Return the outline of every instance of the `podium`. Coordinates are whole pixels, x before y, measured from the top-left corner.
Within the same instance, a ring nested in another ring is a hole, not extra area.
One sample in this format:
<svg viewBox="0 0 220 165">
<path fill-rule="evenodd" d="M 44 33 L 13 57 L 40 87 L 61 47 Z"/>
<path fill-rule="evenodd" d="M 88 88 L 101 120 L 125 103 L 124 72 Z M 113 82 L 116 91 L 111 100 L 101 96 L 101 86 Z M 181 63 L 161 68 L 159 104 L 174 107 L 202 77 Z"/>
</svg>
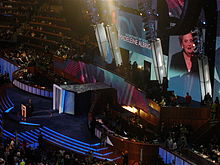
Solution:
<svg viewBox="0 0 220 165">
<path fill-rule="evenodd" d="M 25 105 L 23 104 L 21 104 L 21 116 L 23 121 L 26 121 L 27 113 L 27 109 Z"/>
</svg>

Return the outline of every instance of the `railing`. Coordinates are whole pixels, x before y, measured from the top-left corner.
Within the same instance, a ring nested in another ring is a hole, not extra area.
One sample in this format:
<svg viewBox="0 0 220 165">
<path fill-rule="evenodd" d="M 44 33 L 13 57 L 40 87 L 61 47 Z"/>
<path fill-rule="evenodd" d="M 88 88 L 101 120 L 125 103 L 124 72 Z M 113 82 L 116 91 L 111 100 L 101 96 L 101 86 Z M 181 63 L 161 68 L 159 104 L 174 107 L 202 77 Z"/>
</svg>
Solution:
<svg viewBox="0 0 220 165">
<path fill-rule="evenodd" d="M 209 108 L 205 107 L 180 107 L 171 106 L 167 107 L 162 107 L 160 115 L 160 120 L 163 121 L 168 124 L 177 123 L 182 123 L 185 125 L 189 125 L 191 126 L 193 130 L 197 130 L 199 128 L 209 120 Z"/>
<path fill-rule="evenodd" d="M 173 152 L 169 151 L 166 149 L 162 147 L 159 147 L 159 155 L 162 159 L 164 163 L 168 164 L 183 165 L 197 165 L 196 163 L 190 162 L 192 161 L 185 159 L 187 158 L 184 158 L 177 154 Z"/>
<path fill-rule="evenodd" d="M 52 98 L 53 96 L 53 92 L 49 90 L 47 90 L 42 87 L 35 87 L 31 85 L 23 83 L 24 82 L 20 82 L 17 80 L 13 80 L 13 85 L 14 85 L 19 88 L 30 93 L 35 94 L 41 96 Z"/>
</svg>

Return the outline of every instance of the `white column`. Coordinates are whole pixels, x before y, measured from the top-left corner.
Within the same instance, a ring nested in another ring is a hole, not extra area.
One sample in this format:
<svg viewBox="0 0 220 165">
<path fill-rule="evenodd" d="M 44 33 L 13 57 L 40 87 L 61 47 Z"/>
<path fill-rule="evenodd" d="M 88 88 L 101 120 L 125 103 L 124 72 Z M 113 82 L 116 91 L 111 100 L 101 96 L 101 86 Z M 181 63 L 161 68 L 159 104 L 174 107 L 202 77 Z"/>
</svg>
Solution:
<svg viewBox="0 0 220 165">
<path fill-rule="evenodd" d="M 211 96 L 212 94 L 211 83 L 209 71 L 209 67 L 208 60 L 207 56 L 202 56 L 204 57 L 198 58 L 199 72 L 200 82 L 201 90 L 201 94 L 203 100 L 204 98 L 204 97 L 208 92 Z"/>
<path fill-rule="evenodd" d="M 104 23 L 99 23 L 101 24 L 96 24 L 94 28 L 95 28 L 95 33 L 97 41 L 99 48 L 100 53 L 102 57 L 106 58 L 107 57 L 107 53 L 109 46 L 107 37 L 104 25 Z"/>
<path fill-rule="evenodd" d="M 108 41 L 110 46 L 111 54 L 115 60 L 116 64 L 116 66 L 121 65 L 122 63 L 122 59 L 120 50 L 119 45 L 118 38 L 118 34 L 117 29 L 115 25 L 108 25 L 106 26 L 106 30 Z"/>
<path fill-rule="evenodd" d="M 165 68 L 165 63 L 162 50 L 161 41 L 158 37 L 157 39 L 151 42 L 151 48 L 153 59 L 154 66 L 156 77 L 156 78 L 159 82 L 161 85 L 163 82 L 163 77 L 167 77 L 166 66 Z"/>
</svg>

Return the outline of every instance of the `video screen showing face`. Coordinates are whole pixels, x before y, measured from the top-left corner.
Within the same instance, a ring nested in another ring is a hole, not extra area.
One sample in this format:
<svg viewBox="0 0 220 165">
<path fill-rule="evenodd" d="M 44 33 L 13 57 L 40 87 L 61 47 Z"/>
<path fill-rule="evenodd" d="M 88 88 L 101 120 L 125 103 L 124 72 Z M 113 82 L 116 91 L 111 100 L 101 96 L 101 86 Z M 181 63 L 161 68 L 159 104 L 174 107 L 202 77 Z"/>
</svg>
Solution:
<svg viewBox="0 0 220 165">
<path fill-rule="evenodd" d="M 214 81 L 214 91 L 213 89 L 214 98 L 216 97 L 220 97 L 220 0 L 217 0 L 218 8 L 218 16 L 217 21 L 218 19 L 217 26 L 217 30 L 216 43 L 216 47 L 215 62 L 215 66 Z"/>
<path fill-rule="evenodd" d="M 188 33 L 188 34 L 177 36 L 170 36 L 169 49 L 169 61 L 168 72 L 169 86 L 169 90 L 173 90 L 176 95 L 184 97 L 184 95 L 185 97 L 187 92 L 191 95 L 192 99 L 196 101 L 201 101 L 201 96 L 200 83 L 199 76 L 198 61 L 197 57 L 194 53 L 194 48 L 195 46 L 192 33 Z"/>
</svg>

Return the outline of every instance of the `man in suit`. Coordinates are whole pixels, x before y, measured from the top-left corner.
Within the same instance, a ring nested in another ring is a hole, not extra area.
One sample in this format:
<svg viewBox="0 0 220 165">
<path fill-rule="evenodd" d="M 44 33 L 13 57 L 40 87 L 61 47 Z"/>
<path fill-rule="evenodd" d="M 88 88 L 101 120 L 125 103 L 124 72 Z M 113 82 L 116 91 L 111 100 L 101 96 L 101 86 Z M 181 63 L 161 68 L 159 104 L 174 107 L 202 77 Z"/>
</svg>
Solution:
<svg viewBox="0 0 220 165">
<path fill-rule="evenodd" d="M 31 99 L 29 99 L 27 105 L 26 104 L 27 108 L 27 116 L 30 117 L 32 116 L 33 110 L 33 104 Z"/>
</svg>

